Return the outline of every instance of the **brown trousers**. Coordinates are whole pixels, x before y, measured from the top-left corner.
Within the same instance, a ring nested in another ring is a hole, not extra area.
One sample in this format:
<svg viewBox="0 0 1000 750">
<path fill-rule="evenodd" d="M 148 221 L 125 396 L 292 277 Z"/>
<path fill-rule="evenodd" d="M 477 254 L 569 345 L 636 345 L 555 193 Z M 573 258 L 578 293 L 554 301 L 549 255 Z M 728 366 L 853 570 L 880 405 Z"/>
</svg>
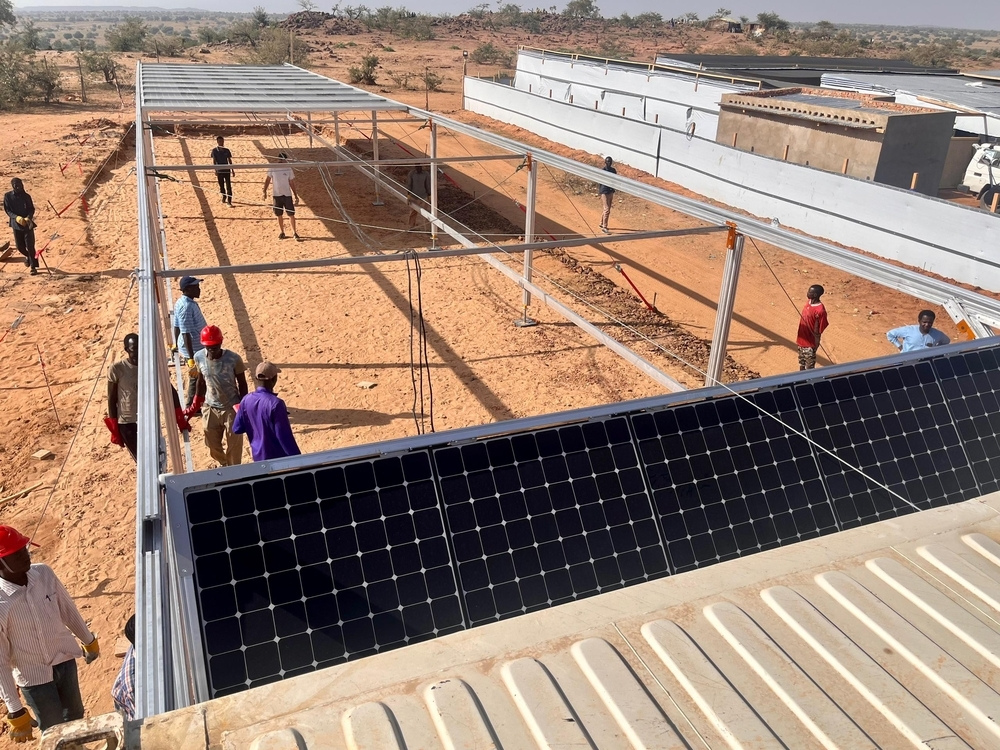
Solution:
<svg viewBox="0 0 1000 750">
<path fill-rule="evenodd" d="M 209 449 L 211 457 L 221 466 L 239 465 L 242 461 L 243 435 L 233 433 L 232 428 L 236 413 L 234 408 L 220 409 L 205 404 L 202 408 L 202 414 L 204 426 L 205 443 Z M 225 437 L 225 448 L 222 446 Z"/>
</svg>

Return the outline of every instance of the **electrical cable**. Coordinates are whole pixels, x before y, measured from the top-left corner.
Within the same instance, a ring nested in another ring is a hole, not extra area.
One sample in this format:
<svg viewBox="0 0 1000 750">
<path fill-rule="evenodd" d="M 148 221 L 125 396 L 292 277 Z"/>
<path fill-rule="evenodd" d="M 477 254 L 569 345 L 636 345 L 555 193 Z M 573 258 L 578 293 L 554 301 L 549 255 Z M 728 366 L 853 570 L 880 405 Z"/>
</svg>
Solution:
<svg viewBox="0 0 1000 750">
<path fill-rule="evenodd" d="M 132 273 L 131 281 L 100 366 L 95 377 L 93 387 L 81 414 L 79 422 L 67 449 L 67 451 L 48 496 L 39 516 L 36 526 L 29 539 L 33 540 L 38 531 L 64 471 L 81 430 L 89 407 L 93 399 L 112 348 L 117 340 L 117 334 L 127 306 L 131 293 L 135 285 L 136 277 Z"/>
</svg>

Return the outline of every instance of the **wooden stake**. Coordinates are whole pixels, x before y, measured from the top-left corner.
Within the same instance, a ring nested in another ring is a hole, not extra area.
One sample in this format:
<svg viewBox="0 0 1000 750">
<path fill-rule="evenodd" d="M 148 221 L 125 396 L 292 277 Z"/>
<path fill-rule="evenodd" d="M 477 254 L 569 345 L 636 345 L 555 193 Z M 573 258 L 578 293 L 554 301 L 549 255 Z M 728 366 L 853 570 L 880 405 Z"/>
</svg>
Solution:
<svg viewBox="0 0 1000 750">
<path fill-rule="evenodd" d="M 910 189 L 915 190 L 918 183 L 919 173 L 915 171 L 912 176 Z"/>
<path fill-rule="evenodd" d="M 42 486 L 43 481 L 39 481 L 34 484 L 6 496 L 0 499 L 0 505 L 4 504 L 8 502 L 26 495 Z"/>
<path fill-rule="evenodd" d="M 736 149 L 738 137 L 738 132 L 734 132 L 732 140 L 732 147 Z"/>
<path fill-rule="evenodd" d="M 1000 190 L 999 190 L 994 192 L 994 193 L 991 205 L 991 212 L 995 213 L 997 212 L 998 200 L 1000 200 Z"/>
<path fill-rule="evenodd" d="M 849 158 L 845 158 L 843 163 L 842 170 L 842 174 L 847 174 L 849 162 Z"/>
<path fill-rule="evenodd" d="M 787 143 L 784 148 L 782 159 L 785 161 L 787 161 L 789 150 L 789 146 Z"/>
<path fill-rule="evenodd" d="M 77 59 L 81 91 L 81 100 L 83 103 L 87 103 L 87 99 L 85 85 L 85 80 L 82 62 L 82 56 L 78 53 Z"/>
</svg>

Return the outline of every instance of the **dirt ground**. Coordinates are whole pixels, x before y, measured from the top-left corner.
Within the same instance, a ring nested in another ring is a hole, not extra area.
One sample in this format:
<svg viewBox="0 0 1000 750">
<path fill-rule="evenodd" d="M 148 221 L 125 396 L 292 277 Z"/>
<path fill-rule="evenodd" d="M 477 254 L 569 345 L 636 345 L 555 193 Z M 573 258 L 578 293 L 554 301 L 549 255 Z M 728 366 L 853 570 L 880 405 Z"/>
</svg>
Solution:
<svg viewBox="0 0 1000 750">
<path fill-rule="evenodd" d="M 0 497 L 42 483 L 25 496 L 0 502 L 0 522 L 37 532 L 35 558 L 54 567 L 103 641 L 103 658 L 80 669 L 84 700 L 91 715 L 112 710 L 109 690 L 120 663 L 113 647 L 133 606 L 135 473 L 127 453 L 109 444 L 104 425 L 107 364 L 122 355 L 121 340 L 137 324 L 137 296 L 130 276 L 137 262 L 131 102 L 122 107 L 112 90 L 86 105 L 71 100 L 29 113 L 0 115 L 6 136 L 0 143 L 0 173 L 22 176 L 38 207 L 41 243 L 58 234 L 44 256 L 53 273 L 31 278 L 17 257 L 0 264 L 0 337 L 19 321 L 0 344 L 4 372 L 0 418 Z M 537 302 L 529 309 L 539 326 L 516 329 L 511 321 L 522 314 L 521 294 L 503 276 L 476 257 L 425 260 L 419 270 L 398 263 L 313 269 L 281 274 L 209 276 L 203 285 L 202 310 L 251 366 L 267 357 L 283 369 L 278 385 L 303 452 L 409 435 L 430 427 L 430 406 L 438 430 L 654 395 L 664 389 Z M 373 185 L 354 171 L 329 169 L 330 191 L 316 168 L 298 170 L 300 242 L 277 239 L 277 223 L 261 199 L 262 173 L 237 173 L 234 207 L 222 206 L 212 173 L 178 173 L 178 181 L 160 181 L 170 266 L 213 266 L 269 260 L 367 255 L 429 244 L 426 232 L 406 232 L 407 209 L 390 197 L 375 207 Z M 703 382 L 696 369 L 705 367 L 724 257 L 724 234 L 627 243 L 608 238 L 592 248 L 536 256 L 536 281 L 690 387 Z M 747 243 L 725 377 L 730 380 L 795 370 L 794 333 L 807 286 L 822 282 L 831 321 L 820 363 L 849 361 L 891 352 L 884 330 L 914 320 L 923 303 L 801 258 Z M 448 167 L 441 203 L 495 241 L 516 241 L 522 226 L 526 174 L 515 163 L 494 161 Z M 461 49 L 476 40 L 444 38 L 422 44 L 393 39 L 394 58 L 415 71 L 431 65 L 445 76 L 444 91 L 429 94 L 430 109 L 533 143 L 538 138 L 461 111 Z M 539 177 L 539 232 L 543 237 L 595 233 L 601 208 L 594 186 L 542 168 Z M 227 139 L 236 161 L 258 161 L 284 147 L 298 160 L 329 158 L 329 153 L 303 136 L 235 129 Z M 695 221 L 618 194 L 611 220 L 613 231 L 699 226 Z M 183 130 L 156 136 L 156 154 L 160 164 L 206 163 L 214 141 L 212 133 Z M 316 71 L 340 78 L 362 49 L 389 41 L 355 36 L 357 52 L 318 55 Z M 419 336 L 411 321 L 416 307 L 423 310 L 430 387 L 410 365 Z M 411 123 L 384 128 L 410 151 L 426 151 L 429 132 Z M 441 156 L 493 153 L 467 138 L 441 134 Z M 211 467 L 197 418 L 191 437 L 196 467 Z M 614 267 L 617 262 L 660 313 L 648 312 Z M 376 89 L 394 98 L 424 106 L 424 92 Z M 369 149 L 364 133 L 353 129 L 342 134 L 359 154 Z M 381 152 L 386 157 L 409 155 L 386 139 Z M 233 59 L 214 49 L 198 58 L 216 63 Z M 939 310 L 940 327 L 954 336 L 949 319 Z M 53 452 L 51 461 L 31 458 L 41 448 Z M 656 182 L 625 166 L 621 174 Z M 599 155 L 574 154 L 597 164 Z"/>
</svg>

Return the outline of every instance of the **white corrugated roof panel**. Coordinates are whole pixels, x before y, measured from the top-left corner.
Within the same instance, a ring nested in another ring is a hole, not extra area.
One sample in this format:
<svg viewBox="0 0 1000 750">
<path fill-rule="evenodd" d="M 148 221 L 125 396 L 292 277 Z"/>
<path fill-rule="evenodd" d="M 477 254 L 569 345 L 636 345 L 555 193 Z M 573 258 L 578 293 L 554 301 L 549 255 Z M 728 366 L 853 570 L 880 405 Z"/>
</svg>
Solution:
<svg viewBox="0 0 1000 750">
<path fill-rule="evenodd" d="M 1000 680 L 1000 494 L 914 514 L 663 579 L 371 657 L 149 719 L 140 729 L 143 750 L 208 747 L 235 748 L 474 748 L 575 747 L 608 748 L 931 747 L 936 749 L 1000 747 L 1000 697 L 994 689 Z"/>
<path fill-rule="evenodd" d="M 137 78 L 137 95 L 144 111 L 237 112 L 277 112 L 407 110 L 405 105 L 291 65 L 263 66 L 241 65 L 200 65 L 165 63 L 140 63 Z"/>
</svg>

